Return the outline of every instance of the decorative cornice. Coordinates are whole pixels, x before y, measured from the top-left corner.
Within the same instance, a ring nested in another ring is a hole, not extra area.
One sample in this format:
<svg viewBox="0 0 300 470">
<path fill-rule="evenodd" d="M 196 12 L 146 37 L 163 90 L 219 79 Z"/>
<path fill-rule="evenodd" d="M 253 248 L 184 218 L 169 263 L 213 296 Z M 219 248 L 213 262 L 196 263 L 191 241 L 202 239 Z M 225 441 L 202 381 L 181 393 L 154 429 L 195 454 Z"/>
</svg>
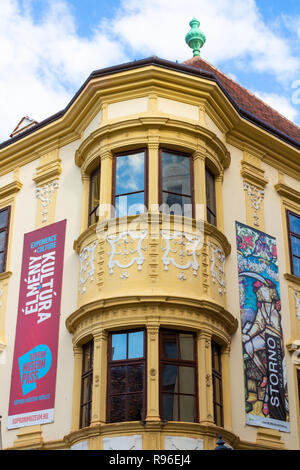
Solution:
<svg viewBox="0 0 300 470">
<path fill-rule="evenodd" d="M 284 276 L 285 279 L 290 282 L 297 285 L 298 286 L 300 286 L 300 277 L 289 273 L 285 273 Z"/>
<path fill-rule="evenodd" d="M 57 159 L 49 162 L 36 168 L 36 175 L 37 176 L 33 177 L 33 181 L 38 185 L 41 185 L 47 182 L 49 182 L 57 178 L 58 178 L 62 171 L 61 164 L 61 159 Z"/>
<path fill-rule="evenodd" d="M 12 272 L 10 271 L 6 271 L 1 273 L 0 274 L 0 281 L 7 279 L 12 275 Z"/>
<path fill-rule="evenodd" d="M 19 191 L 20 191 L 23 185 L 19 180 L 17 180 L 0 188 L 0 200 L 11 196 L 15 194 Z"/>
<path fill-rule="evenodd" d="M 245 181 L 252 185 L 256 185 L 259 189 L 263 189 L 268 182 L 268 181 L 264 176 L 264 170 L 260 169 L 261 168 L 256 167 L 250 163 L 242 160 L 241 164 L 242 168 L 240 173 Z"/>
<path fill-rule="evenodd" d="M 283 183 L 279 183 L 274 186 L 276 190 L 281 197 L 285 198 L 294 202 L 300 206 L 300 191 L 298 191 L 290 187 Z"/>
<path fill-rule="evenodd" d="M 82 306 L 69 315 L 65 323 L 69 332 L 74 334 L 78 326 L 84 321 L 100 315 L 99 320 L 106 329 L 105 321 L 107 321 L 107 314 L 115 308 L 136 309 L 138 306 L 144 309 L 147 307 L 151 308 L 156 307 L 165 308 L 178 308 L 181 312 L 184 307 L 189 312 L 197 311 L 197 316 L 201 324 L 201 312 L 203 312 L 203 321 L 206 325 L 209 318 L 213 321 L 218 320 L 225 330 L 227 335 L 231 335 L 237 330 L 238 322 L 236 318 L 227 310 L 220 305 L 206 299 L 198 300 L 182 297 L 169 297 L 153 295 L 147 296 L 133 296 L 108 298 L 90 302 Z M 142 319 L 146 325 L 146 317 Z M 93 327 L 91 322 L 90 328 L 92 332 Z"/>
</svg>

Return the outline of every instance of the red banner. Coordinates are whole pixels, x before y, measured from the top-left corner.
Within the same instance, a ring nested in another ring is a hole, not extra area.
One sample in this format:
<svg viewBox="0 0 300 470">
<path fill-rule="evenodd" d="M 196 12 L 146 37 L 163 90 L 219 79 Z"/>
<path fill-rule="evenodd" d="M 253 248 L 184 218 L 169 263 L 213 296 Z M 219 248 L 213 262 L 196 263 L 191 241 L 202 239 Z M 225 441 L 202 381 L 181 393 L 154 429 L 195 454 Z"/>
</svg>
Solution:
<svg viewBox="0 0 300 470">
<path fill-rule="evenodd" d="M 66 221 L 64 220 L 23 235 L 24 239 L 18 313 L 16 331 L 7 428 L 10 429 L 37 424 L 44 424 L 54 421 L 54 410 L 59 324 L 63 267 Z"/>
</svg>

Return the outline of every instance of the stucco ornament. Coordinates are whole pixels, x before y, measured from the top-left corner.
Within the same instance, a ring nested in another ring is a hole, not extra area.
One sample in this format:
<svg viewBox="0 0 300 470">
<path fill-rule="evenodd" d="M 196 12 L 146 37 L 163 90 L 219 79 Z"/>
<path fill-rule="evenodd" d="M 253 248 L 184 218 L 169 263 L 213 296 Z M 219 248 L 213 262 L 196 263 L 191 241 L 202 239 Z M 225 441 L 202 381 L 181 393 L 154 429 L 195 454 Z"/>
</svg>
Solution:
<svg viewBox="0 0 300 470">
<path fill-rule="evenodd" d="M 110 274 L 114 274 L 114 268 L 116 267 L 126 270 L 120 274 L 120 278 L 124 280 L 128 279 L 130 275 L 127 270 L 129 268 L 136 263 L 139 272 L 142 270 L 142 266 L 145 260 L 143 253 L 147 249 L 141 245 L 149 233 L 146 229 L 140 231 L 130 231 L 122 232 L 117 235 L 108 235 L 107 240 L 111 246 L 111 250 L 108 254 L 110 257 L 108 262 L 109 272 Z"/>
<path fill-rule="evenodd" d="M 46 222 L 47 220 L 48 211 L 48 207 L 51 202 L 51 197 L 55 190 L 59 188 L 58 180 L 53 181 L 35 189 L 35 195 L 41 202 L 42 208 L 43 206 L 43 211 L 42 213 L 43 217 L 42 222 Z"/>
<path fill-rule="evenodd" d="M 250 185 L 249 183 L 245 182 L 244 183 L 244 190 L 248 192 L 247 193 L 251 201 L 251 207 L 253 207 L 254 211 L 254 224 L 255 226 L 259 226 L 259 218 L 258 211 L 260 208 L 260 206 L 264 196 L 264 190 L 258 188 L 254 185 Z"/>
<path fill-rule="evenodd" d="M 210 259 L 211 263 L 211 271 L 212 281 L 215 285 L 216 281 L 219 285 L 219 289 L 218 290 L 220 295 L 222 295 L 226 292 L 225 285 L 225 256 L 223 250 L 209 241 L 209 246 L 212 256 Z"/>
<path fill-rule="evenodd" d="M 84 294 L 86 291 L 86 284 L 89 278 L 91 283 L 94 279 L 95 267 L 94 263 L 95 261 L 95 251 L 99 241 L 94 241 L 85 247 L 81 252 L 79 256 L 80 262 L 80 269 L 79 290 L 80 294 Z"/>
<path fill-rule="evenodd" d="M 164 265 L 164 270 L 167 271 L 170 264 L 171 263 L 182 272 L 176 276 L 178 279 L 183 281 L 187 279 L 184 275 L 183 271 L 192 268 L 194 276 L 197 276 L 197 272 L 199 268 L 199 264 L 197 260 L 198 253 L 197 252 L 197 248 L 201 240 L 200 236 L 197 236 L 181 232 L 177 232 L 171 233 L 162 229 L 161 234 L 166 243 L 166 247 L 162 247 L 162 251 L 165 252 L 162 258 L 162 261 Z"/>
</svg>

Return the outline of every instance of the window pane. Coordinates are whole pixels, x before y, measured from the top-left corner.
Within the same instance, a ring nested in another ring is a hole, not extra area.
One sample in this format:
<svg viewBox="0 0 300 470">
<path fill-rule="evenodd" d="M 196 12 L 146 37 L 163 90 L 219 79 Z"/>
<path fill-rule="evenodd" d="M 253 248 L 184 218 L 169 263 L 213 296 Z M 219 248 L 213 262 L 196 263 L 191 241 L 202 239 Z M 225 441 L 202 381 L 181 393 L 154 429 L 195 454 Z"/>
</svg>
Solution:
<svg viewBox="0 0 300 470">
<path fill-rule="evenodd" d="M 144 192 L 140 192 L 142 193 L 137 193 L 129 195 L 116 197 L 115 200 L 115 215 L 118 219 L 118 217 L 123 217 L 129 215 L 134 215 L 141 214 L 145 212 L 144 199 Z"/>
<path fill-rule="evenodd" d="M 292 236 L 291 238 L 292 250 L 292 254 L 300 257 L 300 238 L 297 238 Z"/>
<path fill-rule="evenodd" d="M 180 393 L 185 393 L 194 394 L 195 392 L 195 372 L 193 367 L 186 367 L 182 366 L 179 368 L 180 378 Z"/>
<path fill-rule="evenodd" d="M 143 395 L 141 394 L 133 394 L 127 396 L 127 407 L 128 411 L 127 420 L 132 421 L 140 421 L 143 417 Z"/>
<path fill-rule="evenodd" d="M 85 403 L 90 400 L 91 381 L 90 378 L 91 377 L 87 377 L 82 380 L 82 403 Z"/>
<path fill-rule="evenodd" d="M 214 381 L 214 385 L 215 401 L 218 403 L 222 403 L 222 387 L 220 379 L 219 379 L 215 377 Z"/>
<path fill-rule="evenodd" d="M 193 335 L 189 334 L 181 333 L 179 336 L 180 355 L 180 359 L 185 360 L 194 360 L 194 339 Z"/>
<path fill-rule="evenodd" d="M 140 365 L 136 365 L 128 366 L 128 392 L 135 392 L 142 391 L 143 389 L 143 378 L 144 366 L 145 365 L 141 364 Z"/>
<path fill-rule="evenodd" d="M 111 367 L 111 384 L 110 382 L 111 390 L 111 394 L 118 393 L 122 393 L 126 391 L 126 367 L 124 366 L 120 366 L 118 367 Z"/>
<path fill-rule="evenodd" d="M 165 358 L 177 359 L 178 356 L 177 351 L 177 335 L 175 332 L 174 334 L 170 333 L 163 333 L 163 354 Z"/>
<path fill-rule="evenodd" d="M 116 195 L 144 190 L 144 152 L 125 156 L 120 156 L 116 158 Z"/>
<path fill-rule="evenodd" d="M 0 212 L 0 229 L 7 227 L 8 215 L 8 209 L 6 209 Z"/>
<path fill-rule="evenodd" d="M 88 344 L 83 346 L 83 368 L 82 372 L 84 373 L 91 369 L 92 367 L 92 352 L 91 345 L 89 342 Z"/>
<path fill-rule="evenodd" d="M 128 346 L 128 359 L 138 358 L 142 358 L 144 355 L 144 334 L 141 330 L 140 332 L 135 332 L 129 333 Z"/>
<path fill-rule="evenodd" d="M 177 155 L 165 152 L 162 152 L 162 189 L 166 191 L 178 193 L 187 195 L 191 195 L 190 157 Z"/>
<path fill-rule="evenodd" d="M 89 426 L 90 420 L 90 406 L 88 405 L 86 405 L 82 407 L 81 412 L 81 427 L 85 427 Z"/>
<path fill-rule="evenodd" d="M 300 259 L 295 257 L 293 257 L 293 274 L 297 276 L 300 276 Z M 1 260 L 1 256 L 0 258 Z"/>
<path fill-rule="evenodd" d="M 122 360 L 127 358 L 127 335 L 126 333 L 124 334 L 113 334 L 112 337 L 112 360 Z"/>
<path fill-rule="evenodd" d="M 6 232 L 7 231 L 2 231 L 4 232 L 0 232 L 0 250 L 2 253 L 5 249 Z"/>
<path fill-rule="evenodd" d="M 289 214 L 290 230 L 291 231 L 295 233 L 300 235 L 300 216 L 298 217 L 294 216 L 296 215 Z"/>
<path fill-rule="evenodd" d="M 99 207 L 100 191 L 100 171 L 98 168 L 96 171 L 91 174 L 90 187 L 90 204 L 89 213 L 91 214 L 90 219 L 90 223 L 92 224 L 98 221 L 98 217 L 97 210 L 95 212 L 95 208 Z"/>
<path fill-rule="evenodd" d="M 220 348 L 216 343 L 212 343 L 212 366 L 213 370 L 219 373 L 221 372 L 221 352 Z"/>
<path fill-rule="evenodd" d="M 163 406 L 162 419 L 166 421 L 170 421 L 174 420 L 175 421 L 179 421 L 178 410 L 178 395 L 166 394 L 164 392 L 163 397 Z"/>
<path fill-rule="evenodd" d="M 4 260 L 4 253 L 0 253 L 0 272 L 3 272 L 4 264 L 3 266 L 4 262 L 3 264 Z"/>
<path fill-rule="evenodd" d="M 181 421 L 194 422 L 195 418 L 195 399 L 193 396 L 181 395 L 180 396 L 180 417 Z"/>
<path fill-rule="evenodd" d="M 163 209 L 163 213 L 170 213 L 170 214 L 188 217 L 192 217 L 192 202 L 191 197 L 184 196 L 172 194 L 163 191 L 162 196 L 162 203 L 166 205 Z"/>
<path fill-rule="evenodd" d="M 221 407 L 216 405 L 214 408 L 214 412 L 215 416 L 214 415 L 215 424 L 219 426 L 223 426 L 223 416 L 222 409 Z"/>
<path fill-rule="evenodd" d="M 178 392 L 178 368 L 177 366 L 169 365 L 165 365 L 163 369 L 162 384 L 163 391 L 168 392 Z"/>
<path fill-rule="evenodd" d="M 124 421 L 125 419 L 125 396 L 119 396 L 115 397 L 111 397 L 110 402 L 110 422 L 117 422 Z"/>
</svg>

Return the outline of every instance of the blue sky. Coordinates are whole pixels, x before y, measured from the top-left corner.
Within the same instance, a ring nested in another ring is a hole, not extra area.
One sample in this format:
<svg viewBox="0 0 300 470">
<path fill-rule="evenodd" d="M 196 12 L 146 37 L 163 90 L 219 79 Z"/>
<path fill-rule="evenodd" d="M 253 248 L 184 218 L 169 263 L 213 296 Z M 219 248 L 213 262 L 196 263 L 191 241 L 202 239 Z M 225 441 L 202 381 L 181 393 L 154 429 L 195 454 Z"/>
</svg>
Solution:
<svg viewBox="0 0 300 470">
<path fill-rule="evenodd" d="M 192 53 L 185 43 L 185 35 L 189 29 L 188 23 L 194 16 L 198 18 L 208 39 L 201 52 L 201 56 L 272 106 L 288 118 L 300 125 L 300 0 L 215 0 L 211 2 L 204 0 L 101 0 L 1 0 L 0 33 L 1 54 L 0 59 L 0 139 L 5 141 L 22 116 L 26 115 L 39 121 L 64 108 L 84 81 L 93 70 L 153 55 L 179 62 L 189 59 Z"/>
</svg>

